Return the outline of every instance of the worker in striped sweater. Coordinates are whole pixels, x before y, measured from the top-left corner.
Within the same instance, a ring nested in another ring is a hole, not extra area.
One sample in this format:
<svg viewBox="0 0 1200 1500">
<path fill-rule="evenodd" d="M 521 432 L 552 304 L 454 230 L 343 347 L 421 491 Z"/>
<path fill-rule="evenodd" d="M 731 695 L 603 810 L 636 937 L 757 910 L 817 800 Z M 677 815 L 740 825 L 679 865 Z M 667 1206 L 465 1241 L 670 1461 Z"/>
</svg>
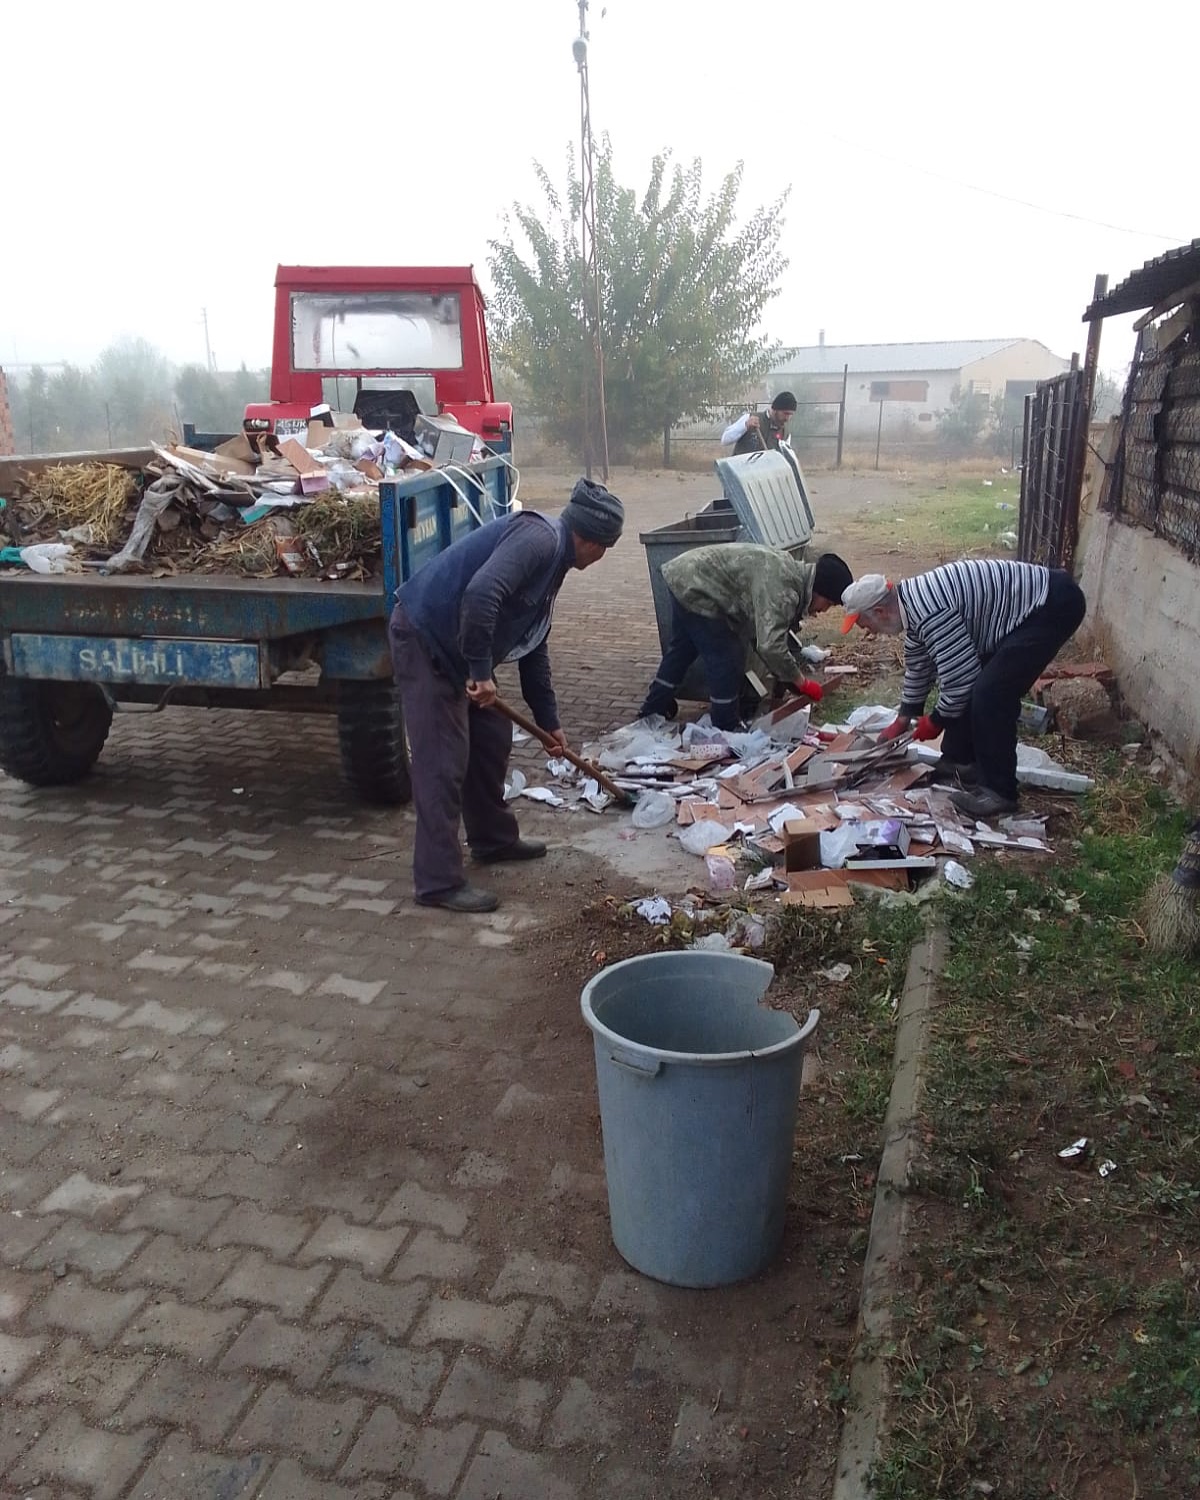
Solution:
<svg viewBox="0 0 1200 1500">
<path fill-rule="evenodd" d="M 895 739 L 911 728 L 918 741 L 942 737 L 942 768 L 953 776 L 958 788 L 950 794 L 956 806 L 975 818 L 989 818 L 1017 809 L 1016 748 L 1021 699 L 1085 618 L 1085 596 L 1067 571 L 1007 560 L 975 559 L 952 563 L 894 584 L 879 574 L 865 575 L 845 589 L 843 634 L 856 624 L 873 634 L 904 635 L 904 680 L 898 718 L 881 733 L 881 740 Z M 934 710 L 926 715 L 924 706 L 936 680 L 939 693 Z"/>
</svg>

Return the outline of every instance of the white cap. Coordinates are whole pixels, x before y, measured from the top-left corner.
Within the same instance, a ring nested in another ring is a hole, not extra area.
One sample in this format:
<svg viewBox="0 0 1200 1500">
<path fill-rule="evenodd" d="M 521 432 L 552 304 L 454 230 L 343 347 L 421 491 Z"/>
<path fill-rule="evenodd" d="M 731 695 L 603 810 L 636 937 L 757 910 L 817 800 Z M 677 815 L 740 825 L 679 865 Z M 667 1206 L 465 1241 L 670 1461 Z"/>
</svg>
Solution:
<svg viewBox="0 0 1200 1500">
<path fill-rule="evenodd" d="M 842 633 L 847 633 L 855 624 L 860 613 L 874 608 L 886 597 L 891 587 L 885 576 L 880 574 L 866 574 L 854 581 L 843 591 L 841 602 L 847 613 L 842 625 Z"/>
</svg>

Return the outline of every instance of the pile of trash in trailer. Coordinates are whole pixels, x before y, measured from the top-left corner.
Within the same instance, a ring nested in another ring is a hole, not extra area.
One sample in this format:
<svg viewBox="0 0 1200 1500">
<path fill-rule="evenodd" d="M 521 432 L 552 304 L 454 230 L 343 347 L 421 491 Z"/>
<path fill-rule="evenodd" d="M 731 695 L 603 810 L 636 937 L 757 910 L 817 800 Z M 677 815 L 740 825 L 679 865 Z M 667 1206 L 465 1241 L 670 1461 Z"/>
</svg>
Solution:
<svg viewBox="0 0 1200 1500">
<path fill-rule="evenodd" d="M 89 571 L 164 576 L 199 573 L 367 580 L 382 575 L 379 483 L 437 467 L 469 491 L 478 481 L 466 466 L 486 455 L 480 439 L 448 417 L 418 417 L 412 444 L 392 432 L 366 429 L 356 416 L 326 410 L 309 422 L 305 440 L 244 432 L 208 452 L 175 443 L 108 455 L 83 463 L 30 462 L 0 499 L 1 566 L 50 573 Z"/>
</svg>

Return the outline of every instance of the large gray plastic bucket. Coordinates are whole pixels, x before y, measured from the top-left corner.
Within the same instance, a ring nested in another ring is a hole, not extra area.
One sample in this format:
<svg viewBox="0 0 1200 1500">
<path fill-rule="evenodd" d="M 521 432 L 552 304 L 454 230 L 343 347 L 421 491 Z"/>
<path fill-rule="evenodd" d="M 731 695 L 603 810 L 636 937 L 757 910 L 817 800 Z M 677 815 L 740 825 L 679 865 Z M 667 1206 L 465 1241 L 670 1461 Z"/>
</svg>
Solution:
<svg viewBox="0 0 1200 1500">
<path fill-rule="evenodd" d="M 784 1226 L 803 1053 L 820 1017 L 813 1009 L 802 1028 L 793 1017 L 760 1004 L 775 971 L 769 963 L 728 953 L 675 952 L 635 957 L 602 970 L 582 990 L 582 1010 L 594 1040 L 612 1234 L 616 1247 L 629 1264 L 650 1277 L 679 1286 L 712 1287 L 751 1277 L 765 1266 L 778 1250 Z"/>
</svg>

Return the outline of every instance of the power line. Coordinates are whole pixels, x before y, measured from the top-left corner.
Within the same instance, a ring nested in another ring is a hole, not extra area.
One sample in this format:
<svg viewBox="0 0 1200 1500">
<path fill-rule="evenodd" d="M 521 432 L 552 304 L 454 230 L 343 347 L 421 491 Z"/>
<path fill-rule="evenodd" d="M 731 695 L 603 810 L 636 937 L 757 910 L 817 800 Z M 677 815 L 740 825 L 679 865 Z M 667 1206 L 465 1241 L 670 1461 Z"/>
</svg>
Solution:
<svg viewBox="0 0 1200 1500">
<path fill-rule="evenodd" d="M 1172 235 L 1114 224 L 1087 216 L 1049 207 L 938 172 L 831 132 L 825 131 L 829 139 L 915 172 L 960 188 L 1021 206 L 1052 216 L 1088 224 L 1115 232 L 1159 240 L 1176 245 L 1188 243 L 1190 236 Z"/>
</svg>

